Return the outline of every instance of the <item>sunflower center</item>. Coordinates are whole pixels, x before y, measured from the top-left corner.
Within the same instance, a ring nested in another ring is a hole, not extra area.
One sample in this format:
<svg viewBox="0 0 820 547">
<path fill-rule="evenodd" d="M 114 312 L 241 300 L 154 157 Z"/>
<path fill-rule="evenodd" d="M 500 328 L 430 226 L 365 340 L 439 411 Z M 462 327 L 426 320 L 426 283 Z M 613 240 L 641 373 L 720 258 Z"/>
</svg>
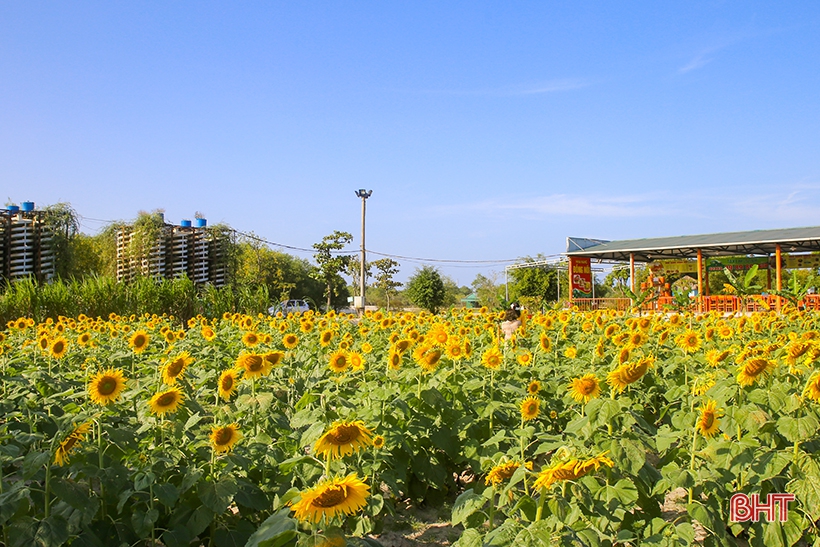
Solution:
<svg viewBox="0 0 820 547">
<path fill-rule="evenodd" d="M 52 349 L 53 353 L 61 353 L 64 349 L 64 343 L 61 341 L 56 341 Z"/>
<path fill-rule="evenodd" d="M 178 376 L 181 372 L 184 366 L 184 359 L 178 359 L 169 364 L 167 371 L 169 376 L 174 377 Z"/>
<path fill-rule="evenodd" d="M 228 427 L 218 429 L 214 436 L 214 440 L 215 444 L 220 446 L 225 445 L 230 443 L 233 438 L 233 430 Z"/>
<path fill-rule="evenodd" d="M 334 359 L 334 366 L 337 368 L 344 368 L 346 365 L 346 357 L 342 355 L 338 356 Z"/>
<path fill-rule="evenodd" d="M 139 348 L 143 347 L 146 343 L 146 338 L 142 335 L 137 335 L 134 339 L 134 347 Z"/>
<path fill-rule="evenodd" d="M 232 376 L 226 376 L 222 379 L 221 386 L 224 391 L 228 391 L 232 388 L 234 384 L 234 380 Z"/>
<path fill-rule="evenodd" d="M 702 428 L 707 430 L 711 428 L 715 420 L 715 415 L 711 412 L 704 412 L 701 420 Z"/>
<path fill-rule="evenodd" d="M 246 358 L 246 367 L 248 371 L 252 372 L 256 372 L 262 369 L 263 361 L 261 357 L 257 355 L 251 355 Z"/>
<path fill-rule="evenodd" d="M 638 364 L 627 367 L 623 372 L 622 376 L 626 383 L 632 383 L 636 381 L 642 377 L 646 371 L 648 365 L 642 364 Z"/>
<path fill-rule="evenodd" d="M 766 368 L 768 364 L 765 359 L 755 359 L 746 363 L 744 367 L 744 371 L 747 375 L 752 376 L 756 376 L 762 373 Z"/>
<path fill-rule="evenodd" d="M 117 381 L 115 378 L 108 376 L 104 376 L 100 381 L 98 385 L 98 391 L 101 395 L 106 396 L 111 395 L 116 389 L 117 385 Z"/>
<path fill-rule="evenodd" d="M 360 436 L 360 429 L 355 425 L 339 425 L 334 430 L 330 431 L 328 435 L 334 444 L 343 445 L 350 443 L 355 440 Z"/>
<path fill-rule="evenodd" d="M 587 395 L 591 394 L 594 390 L 596 385 L 594 380 L 590 379 L 582 379 L 579 391 L 583 394 Z"/>
<path fill-rule="evenodd" d="M 173 392 L 168 392 L 161 395 L 157 400 L 157 405 L 160 407 L 165 407 L 173 405 L 176 401 L 176 394 Z"/>
<path fill-rule="evenodd" d="M 313 500 L 313 505 L 324 508 L 334 507 L 344 502 L 347 496 L 346 491 L 342 486 L 332 486 L 327 488 Z"/>
</svg>

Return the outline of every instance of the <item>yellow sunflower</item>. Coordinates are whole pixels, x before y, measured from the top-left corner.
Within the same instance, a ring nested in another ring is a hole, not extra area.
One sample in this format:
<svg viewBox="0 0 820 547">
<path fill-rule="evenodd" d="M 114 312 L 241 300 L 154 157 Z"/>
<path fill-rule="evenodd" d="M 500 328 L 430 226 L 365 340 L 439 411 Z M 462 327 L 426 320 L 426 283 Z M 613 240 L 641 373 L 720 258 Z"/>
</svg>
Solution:
<svg viewBox="0 0 820 547">
<path fill-rule="evenodd" d="M 138 330 L 131 335 L 129 339 L 129 345 L 136 354 L 142 353 L 147 347 L 150 341 L 150 336 L 143 330 Z"/>
<path fill-rule="evenodd" d="M 181 377 L 187 366 L 191 364 L 194 360 L 187 351 L 185 351 L 168 361 L 162 368 L 162 379 L 165 384 L 174 385 L 177 379 Z"/>
<path fill-rule="evenodd" d="M 218 393 L 221 398 L 226 401 L 229 401 L 232 396 L 236 391 L 236 387 L 239 381 L 236 369 L 229 369 L 222 372 L 218 381 Z"/>
<path fill-rule="evenodd" d="M 388 355 L 388 364 L 389 368 L 393 370 L 397 370 L 400 368 L 402 360 L 402 355 L 392 349 Z"/>
<path fill-rule="evenodd" d="M 573 459 L 563 462 L 558 462 L 543 470 L 539 474 L 533 486 L 534 491 L 543 488 L 548 488 L 552 485 L 560 481 L 570 481 L 581 477 L 589 473 L 590 471 L 599 469 L 603 465 L 613 467 L 614 463 L 610 458 L 606 457 L 606 452 L 595 457 L 581 461 Z"/>
<path fill-rule="evenodd" d="M 58 337 L 51 342 L 50 352 L 51 356 L 57 359 L 64 357 L 67 352 L 68 347 L 68 343 L 66 339 L 62 337 Z"/>
<path fill-rule="evenodd" d="M 177 387 L 173 387 L 165 391 L 155 394 L 150 400 L 148 404 L 152 413 L 161 417 L 177 411 L 181 404 L 183 399 L 183 393 Z"/>
<path fill-rule="evenodd" d="M 550 338 L 546 334 L 542 333 L 539 339 L 539 346 L 542 351 L 547 353 L 551 351 L 552 344 Z"/>
<path fill-rule="evenodd" d="M 38 345 L 40 349 L 44 352 L 49 350 L 51 344 L 49 339 L 46 333 L 42 333 L 38 340 Z"/>
<path fill-rule="evenodd" d="M 215 427 L 211 429 L 210 438 L 211 444 L 214 450 L 219 453 L 230 451 L 235 444 L 240 440 L 242 436 L 238 429 L 238 424 L 234 423 L 229 425 L 221 427 Z"/>
<path fill-rule="evenodd" d="M 92 402 L 102 405 L 106 405 L 111 402 L 116 401 L 120 396 L 125 387 L 125 379 L 121 370 L 109 368 L 96 374 L 89 383 L 88 390 Z"/>
<path fill-rule="evenodd" d="M 503 482 L 510 479 L 518 468 L 521 467 L 521 463 L 516 461 L 511 461 L 496 465 L 489 471 L 485 479 L 485 484 L 488 485 L 498 486 Z M 532 462 L 527 462 L 524 464 L 527 469 L 532 469 Z"/>
<path fill-rule="evenodd" d="M 577 351 L 576 347 L 573 346 L 567 347 L 564 352 L 564 356 L 569 359 L 575 359 L 577 355 Z"/>
<path fill-rule="evenodd" d="M 432 372 L 437 366 L 443 353 L 441 349 L 425 344 L 419 344 L 413 352 L 413 358 L 425 372 Z"/>
<path fill-rule="evenodd" d="M 78 426 L 61 442 L 54 454 L 54 463 L 60 466 L 63 466 L 70 461 L 68 457 L 72 450 L 76 447 L 79 442 L 83 441 L 85 437 L 89 432 L 91 428 L 91 424 L 89 421 Z"/>
<path fill-rule="evenodd" d="M 520 410 L 523 421 L 529 421 L 538 417 L 540 409 L 540 400 L 535 395 L 530 395 L 523 400 L 520 406 Z"/>
<path fill-rule="evenodd" d="M 790 365 L 795 365 L 798 359 L 807 353 L 812 347 L 812 343 L 806 342 L 794 341 L 786 347 L 786 357 L 785 362 Z"/>
<path fill-rule="evenodd" d="M 446 352 L 447 357 L 455 361 L 461 360 L 464 356 L 463 348 L 460 343 L 451 343 L 447 345 Z"/>
<path fill-rule="evenodd" d="M 384 447 L 385 443 L 385 437 L 381 435 L 377 435 L 373 437 L 372 442 L 372 446 L 376 449 L 380 449 Z"/>
<path fill-rule="evenodd" d="M 91 334 L 87 332 L 84 332 L 79 335 L 77 339 L 77 343 L 81 346 L 86 346 L 90 343 L 92 339 Z"/>
<path fill-rule="evenodd" d="M 201 330 L 201 333 L 204 339 L 209 342 L 214 340 L 216 336 L 215 332 L 211 327 L 207 326 L 203 326 Z"/>
<path fill-rule="evenodd" d="M 541 387 L 541 383 L 537 380 L 532 380 L 528 385 L 527 390 L 528 394 L 533 395 L 535 395 L 540 391 Z"/>
<path fill-rule="evenodd" d="M 262 355 L 263 360 L 265 361 L 266 365 L 272 368 L 280 364 L 284 358 L 285 355 L 284 352 L 278 351 L 272 351 L 266 353 Z"/>
<path fill-rule="evenodd" d="M 247 347 L 253 347 L 259 344 L 261 340 L 260 335 L 252 331 L 248 331 L 243 334 L 242 339 L 242 343 Z"/>
<path fill-rule="evenodd" d="M 717 403 L 713 400 L 708 400 L 700 409 L 700 416 L 697 423 L 696 428 L 703 436 L 708 438 L 714 436 L 719 430 L 719 419 L 722 415 L 722 412 L 716 408 Z"/>
<path fill-rule="evenodd" d="M 402 339 L 398 339 L 393 343 L 393 347 L 396 352 L 402 354 L 414 345 L 414 340 L 407 338 Z"/>
<path fill-rule="evenodd" d="M 327 347 L 330 343 L 334 336 L 333 331 L 329 330 L 324 330 L 320 336 L 320 343 L 321 347 Z"/>
<path fill-rule="evenodd" d="M 237 359 L 236 364 L 236 368 L 244 370 L 244 377 L 254 379 L 269 374 L 272 367 L 269 362 L 264 359 L 262 355 L 251 353 L 242 353 Z"/>
<path fill-rule="evenodd" d="M 487 368 L 492 369 L 498 369 L 502 365 L 503 361 L 503 356 L 501 352 L 498 347 L 493 346 L 483 352 L 481 359 L 482 364 Z"/>
<path fill-rule="evenodd" d="M 329 365 L 330 369 L 334 372 L 339 373 L 345 372 L 350 365 L 348 358 L 348 353 L 344 350 L 340 349 L 331 353 L 329 357 Z"/>
<path fill-rule="evenodd" d="M 700 336 L 697 332 L 689 330 L 681 334 L 676 338 L 676 342 L 679 347 L 684 350 L 685 353 L 692 353 L 701 348 L 701 341 Z"/>
<path fill-rule="evenodd" d="M 803 396 L 807 397 L 815 401 L 820 402 L 820 373 L 815 373 L 809 380 L 803 392 Z"/>
<path fill-rule="evenodd" d="M 291 506 L 296 518 L 302 522 L 319 523 L 323 518 L 330 519 L 338 515 L 350 515 L 360 510 L 366 506 L 369 493 L 369 486 L 359 479 L 355 473 L 343 478 L 336 477 L 327 479 L 321 482 L 316 486 L 300 493 L 300 500 Z"/>
<path fill-rule="evenodd" d="M 333 426 L 319 438 L 314 447 L 314 453 L 318 455 L 323 455 L 329 459 L 336 459 L 353 453 L 364 447 L 372 445 L 371 431 L 367 429 L 362 421 L 355 421 L 351 422 L 343 421 L 333 422 Z"/>
<path fill-rule="evenodd" d="M 600 394 L 601 391 L 598 379 L 594 374 L 590 373 L 578 378 L 573 378 L 572 382 L 568 387 L 571 397 L 578 402 L 588 403 L 593 398 L 597 398 Z"/>
<path fill-rule="evenodd" d="M 297 335 L 293 333 L 288 333 L 283 336 L 282 342 L 286 349 L 291 349 L 296 348 L 299 342 L 299 339 Z"/>
<path fill-rule="evenodd" d="M 349 352 L 348 357 L 352 369 L 357 371 L 364 369 L 364 360 L 361 354 L 357 352 Z"/>
<path fill-rule="evenodd" d="M 767 375 L 771 369 L 775 366 L 774 362 L 768 359 L 761 357 L 757 357 L 748 359 L 740 365 L 737 381 L 741 386 L 749 386 L 754 384 L 761 378 Z"/>
<path fill-rule="evenodd" d="M 533 355 L 529 350 L 525 350 L 517 355 L 516 359 L 519 364 L 523 366 L 528 366 L 532 363 L 533 359 Z"/>
<path fill-rule="evenodd" d="M 654 363 L 654 358 L 643 358 L 636 362 L 622 364 L 613 371 L 608 374 L 607 381 L 614 391 L 619 393 L 623 391 L 627 385 L 634 383 L 640 379 Z"/>
<path fill-rule="evenodd" d="M 730 350 L 724 350 L 712 349 L 708 351 L 707 350 L 705 358 L 708 364 L 709 364 L 713 367 L 717 367 L 719 363 L 723 362 L 731 354 Z"/>
</svg>

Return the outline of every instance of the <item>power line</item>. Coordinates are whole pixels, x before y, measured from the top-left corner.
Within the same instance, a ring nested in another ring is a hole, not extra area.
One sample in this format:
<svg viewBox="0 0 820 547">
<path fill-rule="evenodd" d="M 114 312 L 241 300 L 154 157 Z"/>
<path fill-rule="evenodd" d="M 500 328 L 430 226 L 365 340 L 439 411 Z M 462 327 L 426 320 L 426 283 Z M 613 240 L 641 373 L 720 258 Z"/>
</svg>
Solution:
<svg viewBox="0 0 820 547">
<path fill-rule="evenodd" d="M 306 252 L 315 253 L 317 249 L 314 248 L 310 249 L 287 245 L 269 241 L 256 235 L 250 234 L 233 229 L 231 229 L 232 232 L 253 240 L 273 246 L 299 251 Z M 337 250 L 339 251 L 329 251 L 333 254 L 338 254 L 355 255 L 356 251 Z"/>
<path fill-rule="evenodd" d="M 421 258 L 417 257 L 410 257 L 383 253 L 367 249 L 367 252 L 378 255 L 387 257 L 420 262 L 450 263 L 455 264 L 481 264 L 488 265 L 515 262 L 519 260 L 518 258 L 514 259 L 482 260 L 470 260 L 448 259 Z"/>
<path fill-rule="evenodd" d="M 420 263 L 437 263 L 445 265 L 449 267 L 470 268 L 498 265 L 519 262 L 521 258 L 505 259 L 473 260 L 425 258 L 404 256 L 386 253 L 366 249 L 366 252 L 385 257 Z M 228 228 L 232 233 L 262 243 L 275 247 L 296 251 L 310 253 L 316 253 L 316 248 L 306 248 L 274 242 L 254 234 L 240 231 L 233 228 Z M 78 214 L 77 215 L 81 220 L 85 220 L 98 222 L 113 223 L 118 221 L 92 218 Z M 345 255 L 355 255 L 358 251 L 350 250 L 331 251 L 332 254 Z M 544 258 L 559 257 L 558 253 L 553 255 L 548 255 Z"/>
</svg>

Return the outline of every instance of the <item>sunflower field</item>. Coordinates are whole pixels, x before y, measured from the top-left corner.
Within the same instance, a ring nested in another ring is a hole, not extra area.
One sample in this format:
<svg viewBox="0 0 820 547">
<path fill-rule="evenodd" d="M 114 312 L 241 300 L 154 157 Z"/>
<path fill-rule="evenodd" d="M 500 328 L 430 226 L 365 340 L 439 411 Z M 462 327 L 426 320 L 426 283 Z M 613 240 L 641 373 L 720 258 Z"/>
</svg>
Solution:
<svg viewBox="0 0 820 547">
<path fill-rule="evenodd" d="M 194 317 L 183 324 L 172 316 L 144 315 L 11 320 L 0 334 L 1 406 L 0 443 L 0 521 L 4 546 L 320 546 L 378 546 L 378 535 L 406 503 L 447 507 L 459 535 L 457 546 L 616 545 L 820 545 L 820 466 L 817 435 L 820 424 L 820 315 L 794 310 L 738 316 L 675 314 L 639 316 L 612 311 L 584 312 L 563 309 L 529 316 L 510 341 L 500 333 L 501 315 L 483 310 L 454 309 L 441 315 L 371 312 L 360 318 L 343 314 L 278 316 L 227 314 L 217 318 Z M 734 493 L 759 494 L 794 493 L 785 522 L 730 522 L 729 501 Z"/>
</svg>

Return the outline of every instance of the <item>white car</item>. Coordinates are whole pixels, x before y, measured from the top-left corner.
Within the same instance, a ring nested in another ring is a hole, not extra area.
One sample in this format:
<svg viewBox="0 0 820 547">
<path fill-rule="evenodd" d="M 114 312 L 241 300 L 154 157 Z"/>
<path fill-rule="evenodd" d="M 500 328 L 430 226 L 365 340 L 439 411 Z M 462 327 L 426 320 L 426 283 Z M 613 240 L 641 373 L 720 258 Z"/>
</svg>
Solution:
<svg viewBox="0 0 820 547">
<path fill-rule="evenodd" d="M 291 313 L 306 313 L 310 308 L 309 304 L 305 300 L 297 299 L 293 299 L 291 300 L 287 300 L 270 307 L 268 311 L 270 315 L 274 315 L 278 312 L 282 312 L 285 316 Z"/>
</svg>

